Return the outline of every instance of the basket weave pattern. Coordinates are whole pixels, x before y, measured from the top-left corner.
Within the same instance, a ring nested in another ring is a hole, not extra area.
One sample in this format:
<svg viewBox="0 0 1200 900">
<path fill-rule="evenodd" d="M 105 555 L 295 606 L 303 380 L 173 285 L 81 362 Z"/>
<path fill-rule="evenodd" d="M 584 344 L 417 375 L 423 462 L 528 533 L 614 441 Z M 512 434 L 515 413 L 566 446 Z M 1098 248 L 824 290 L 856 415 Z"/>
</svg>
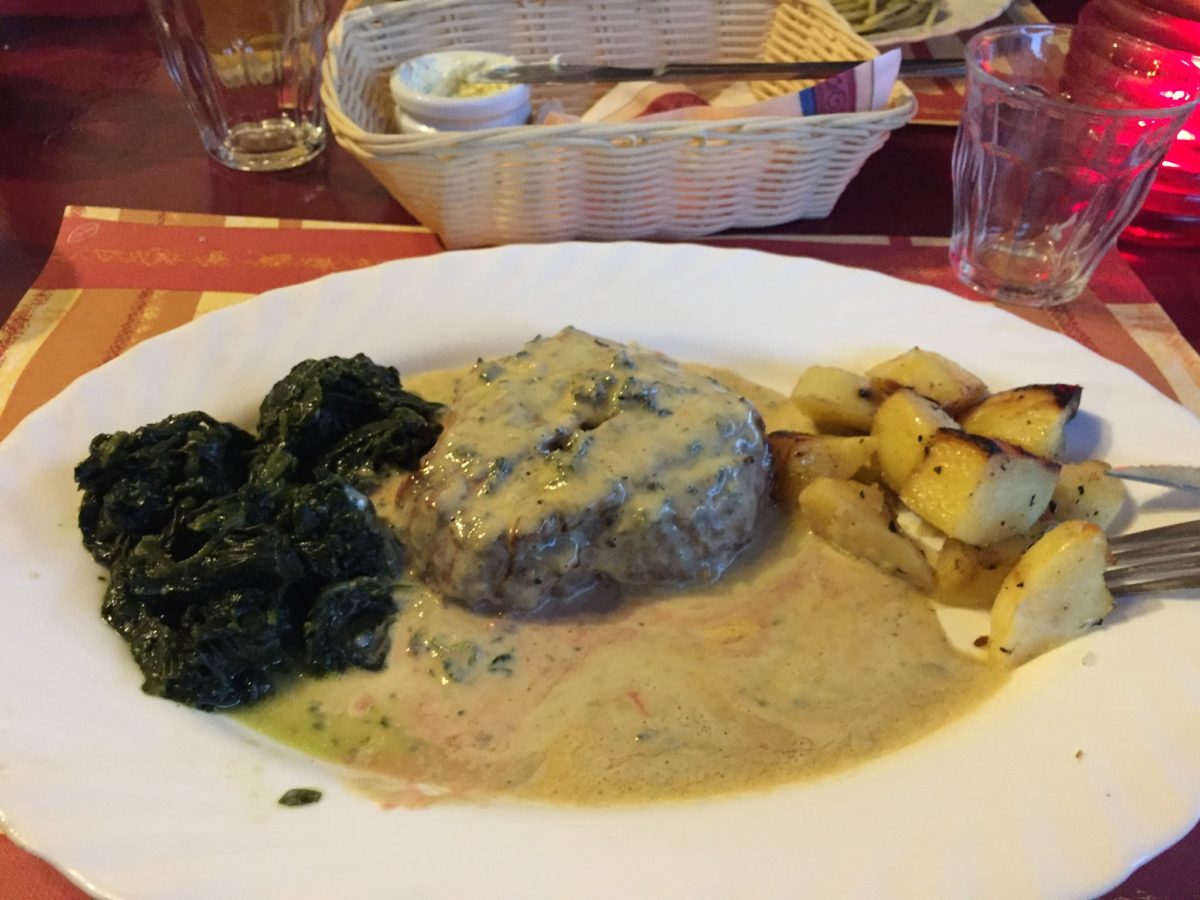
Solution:
<svg viewBox="0 0 1200 900">
<path fill-rule="evenodd" d="M 356 155 L 397 200 L 452 248 L 569 239 L 692 238 L 735 227 L 762 227 L 801 218 L 824 218 L 867 158 L 916 112 L 912 94 L 898 83 L 887 110 L 797 118 L 765 117 L 708 122 L 533 125 L 412 137 L 398 134 L 387 78 L 393 68 L 407 58 L 443 48 L 495 50 L 533 61 L 560 54 L 569 62 L 638 65 L 693 61 L 867 59 L 876 51 L 851 31 L 823 0 L 403 0 L 344 13 L 331 36 L 322 91 L 332 131 L 341 144 Z M 580 114 L 609 88 L 603 86 L 544 86 L 534 89 L 534 103 L 558 99 L 567 112 Z M 759 99 L 797 90 L 804 82 L 755 82 L 751 89 Z"/>
</svg>

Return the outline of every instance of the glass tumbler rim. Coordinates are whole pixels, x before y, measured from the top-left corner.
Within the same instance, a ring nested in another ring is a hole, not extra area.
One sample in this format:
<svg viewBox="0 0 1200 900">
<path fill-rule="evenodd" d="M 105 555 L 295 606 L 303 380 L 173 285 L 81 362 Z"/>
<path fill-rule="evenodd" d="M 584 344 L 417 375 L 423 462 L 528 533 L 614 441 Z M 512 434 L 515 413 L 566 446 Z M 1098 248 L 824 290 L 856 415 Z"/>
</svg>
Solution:
<svg viewBox="0 0 1200 900">
<path fill-rule="evenodd" d="M 1021 85 L 1012 84 L 988 72 L 981 66 L 979 50 L 982 45 L 1000 37 L 1017 34 L 1050 34 L 1069 35 L 1079 30 L 1079 26 L 1050 23 L 1027 23 L 996 26 L 977 33 L 968 42 L 964 51 L 968 75 L 1012 96 L 1034 102 L 1045 107 L 1076 115 L 1126 119 L 1139 118 L 1172 118 L 1183 112 L 1194 110 L 1200 102 L 1200 71 L 1197 72 L 1196 84 L 1188 89 L 1190 99 L 1149 107 L 1101 106 L 1046 96 Z M 1122 35 L 1122 41 L 1130 46 L 1141 46 L 1153 51 L 1171 50 L 1132 35 Z"/>
</svg>

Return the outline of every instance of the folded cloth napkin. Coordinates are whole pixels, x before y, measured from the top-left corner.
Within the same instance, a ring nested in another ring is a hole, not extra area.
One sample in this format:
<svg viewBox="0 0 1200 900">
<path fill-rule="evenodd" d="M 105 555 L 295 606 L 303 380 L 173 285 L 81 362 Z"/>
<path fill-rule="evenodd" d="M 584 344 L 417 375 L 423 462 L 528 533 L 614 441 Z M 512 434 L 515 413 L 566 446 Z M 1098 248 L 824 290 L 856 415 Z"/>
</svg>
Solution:
<svg viewBox="0 0 1200 900">
<path fill-rule="evenodd" d="M 663 122 L 687 120 L 718 120 L 764 116 L 793 117 L 875 110 L 886 108 L 899 71 L 900 49 L 894 49 L 800 91 L 749 104 L 731 105 L 712 104 L 682 84 L 668 84 L 652 82 L 628 82 L 619 84 L 603 96 L 583 116 L 572 116 L 557 110 L 543 112 L 542 124 L 646 122 Z"/>
</svg>

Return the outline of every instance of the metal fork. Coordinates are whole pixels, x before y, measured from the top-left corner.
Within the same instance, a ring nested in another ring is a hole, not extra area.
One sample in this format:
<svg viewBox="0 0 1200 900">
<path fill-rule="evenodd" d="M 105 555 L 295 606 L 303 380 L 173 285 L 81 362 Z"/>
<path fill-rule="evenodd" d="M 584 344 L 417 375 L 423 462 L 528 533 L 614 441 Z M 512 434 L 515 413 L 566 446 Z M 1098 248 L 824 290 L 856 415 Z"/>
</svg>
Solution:
<svg viewBox="0 0 1200 900">
<path fill-rule="evenodd" d="M 1109 545 L 1113 561 L 1105 575 L 1107 587 L 1115 594 L 1131 594 L 1155 591 L 1169 591 L 1200 587 L 1200 521 L 1192 521 L 1123 535 L 1110 539 Z"/>
</svg>

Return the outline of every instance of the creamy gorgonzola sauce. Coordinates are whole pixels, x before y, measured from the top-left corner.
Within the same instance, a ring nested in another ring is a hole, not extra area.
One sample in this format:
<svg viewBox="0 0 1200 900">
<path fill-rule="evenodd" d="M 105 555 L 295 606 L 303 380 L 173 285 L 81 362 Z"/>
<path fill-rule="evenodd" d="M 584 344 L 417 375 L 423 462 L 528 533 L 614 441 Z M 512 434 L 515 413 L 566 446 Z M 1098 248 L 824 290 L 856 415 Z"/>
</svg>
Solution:
<svg viewBox="0 0 1200 900">
<path fill-rule="evenodd" d="M 972 709 L 998 687 L 1002 675 L 950 648 L 927 600 L 890 577 L 834 551 L 779 514 L 771 515 L 754 543 L 716 584 L 633 596 L 613 612 L 548 620 L 480 616 L 446 602 L 414 580 L 402 587 L 389 664 L 381 673 L 358 672 L 322 680 L 308 679 L 237 716 L 255 729 L 358 771 L 357 784 L 386 804 L 418 805 L 441 800 L 477 801 L 505 797 L 574 804 L 645 802 L 767 788 L 843 769 L 903 745 Z M 721 380 L 753 401 L 772 428 L 804 427 L 785 398 L 726 373 Z M 450 396 L 455 373 L 434 373 L 407 380 L 408 387 L 434 399 Z"/>
</svg>

